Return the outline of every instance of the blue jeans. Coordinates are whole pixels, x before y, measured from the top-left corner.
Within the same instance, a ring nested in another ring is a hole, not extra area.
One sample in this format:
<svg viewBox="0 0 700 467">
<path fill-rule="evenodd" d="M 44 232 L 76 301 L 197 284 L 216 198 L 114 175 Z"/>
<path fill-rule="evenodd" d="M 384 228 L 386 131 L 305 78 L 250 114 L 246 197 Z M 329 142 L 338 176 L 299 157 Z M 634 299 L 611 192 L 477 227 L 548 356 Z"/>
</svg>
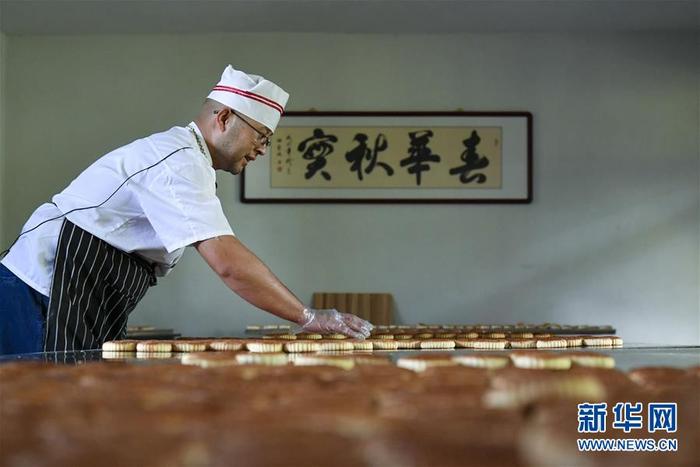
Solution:
<svg viewBox="0 0 700 467">
<path fill-rule="evenodd" d="M 48 308 L 49 298 L 39 293 L 25 283 L 0 263 L 0 355 L 42 352 L 44 344 L 45 318 Z"/>
</svg>

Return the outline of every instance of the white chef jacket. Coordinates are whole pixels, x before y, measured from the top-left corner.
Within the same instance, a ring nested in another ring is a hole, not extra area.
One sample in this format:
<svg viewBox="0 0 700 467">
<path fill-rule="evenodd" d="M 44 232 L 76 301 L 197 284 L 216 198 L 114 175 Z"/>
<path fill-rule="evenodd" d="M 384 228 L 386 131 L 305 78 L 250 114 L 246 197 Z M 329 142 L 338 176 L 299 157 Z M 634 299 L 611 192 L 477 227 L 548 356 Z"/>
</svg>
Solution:
<svg viewBox="0 0 700 467">
<path fill-rule="evenodd" d="M 216 180 L 211 157 L 201 132 L 193 122 L 186 127 L 178 127 L 140 139 L 106 154 L 86 169 L 65 189 L 35 211 L 24 226 L 22 232 L 29 230 L 45 220 L 65 214 L 71 222 L 122 251 L 138 254 L 153 265 L 157 276 L 165 276 L 180 259 L 186 246 L 214 237 L 233 234 L 216 193 Z M 19 238 L 2 263 L 27 284 L 45 296 L 50 295 L 56 249 L 63 218 L 48 222 Z M 130 176 L 154 164 L 158 164 L 134 176 L 117 190 L 120 185 Z M 99 205 L 104 202 L 101 206 L 77 211 L 75 209 Z"/>
</svg>

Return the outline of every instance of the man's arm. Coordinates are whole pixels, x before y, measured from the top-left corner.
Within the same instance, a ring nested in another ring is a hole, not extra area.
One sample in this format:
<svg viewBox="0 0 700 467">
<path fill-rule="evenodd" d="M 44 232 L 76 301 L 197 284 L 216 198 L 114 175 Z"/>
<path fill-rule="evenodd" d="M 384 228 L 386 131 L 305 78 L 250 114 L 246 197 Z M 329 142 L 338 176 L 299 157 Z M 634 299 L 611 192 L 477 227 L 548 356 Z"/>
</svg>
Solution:
<svg viewBox="0 0 700 467">
<path fill-rule="evenodd" d="M 370 323 L 352 314 L 339 312 L 335 309 L 319 310 L 309 309 L 271 272 L 269 268 L 237 239 L 233 236 L 220 236 L 196 243 L 195 247 L 208 264 L 227 285 L 233 291 L 250 303 L 281 318 L 297 323 L 304 331 L 327 333 L 340 333 L 360 339 L 368 337 L 373 327 Z"/>
<path fill-rule="evenodd" d="M 272 272 L 262 261 L 235 237 L 230 235 L 211 238 L 194 244 L 197 251 L 231 290 L 253 305 L 279 317 L 297 323 L 304 322 L 304 305 Z"/>
</svg>

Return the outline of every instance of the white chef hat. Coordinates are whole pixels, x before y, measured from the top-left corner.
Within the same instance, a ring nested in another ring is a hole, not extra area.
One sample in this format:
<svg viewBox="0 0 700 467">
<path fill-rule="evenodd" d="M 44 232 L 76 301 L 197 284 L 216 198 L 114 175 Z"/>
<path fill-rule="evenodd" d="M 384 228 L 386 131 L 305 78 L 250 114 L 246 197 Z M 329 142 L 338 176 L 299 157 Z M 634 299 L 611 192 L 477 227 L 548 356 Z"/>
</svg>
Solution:
<svg viewBox="0 0 700 467">
<path fill-rule="evenodd" d="M 219 82 L 210 93 L 208 97 L 235 110 L 256 121 L 273 131 L 275 130 L 289 97 L 288 93 L 278 86 L 260 76 L 247 74 L 228 65 L 224 71 Z"/>
</svg>

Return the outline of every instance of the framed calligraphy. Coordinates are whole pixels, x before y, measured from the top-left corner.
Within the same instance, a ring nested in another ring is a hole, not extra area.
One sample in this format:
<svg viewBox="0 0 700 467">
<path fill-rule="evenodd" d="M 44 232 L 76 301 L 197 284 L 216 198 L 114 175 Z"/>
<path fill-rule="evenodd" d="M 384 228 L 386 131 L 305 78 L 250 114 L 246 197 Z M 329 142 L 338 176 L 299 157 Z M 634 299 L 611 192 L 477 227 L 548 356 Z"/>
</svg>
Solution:
<svg viewBox="0 0 700 467">
<path fill-rule="evenodd" d="M 266 155 L 243 170 L 241 186 L 241 201 L 247 203 L 530 203 L 532 199 L 532 115 L 528 112 L 289 112 L 284 115 L 273 137 Z"/>
</svg>

